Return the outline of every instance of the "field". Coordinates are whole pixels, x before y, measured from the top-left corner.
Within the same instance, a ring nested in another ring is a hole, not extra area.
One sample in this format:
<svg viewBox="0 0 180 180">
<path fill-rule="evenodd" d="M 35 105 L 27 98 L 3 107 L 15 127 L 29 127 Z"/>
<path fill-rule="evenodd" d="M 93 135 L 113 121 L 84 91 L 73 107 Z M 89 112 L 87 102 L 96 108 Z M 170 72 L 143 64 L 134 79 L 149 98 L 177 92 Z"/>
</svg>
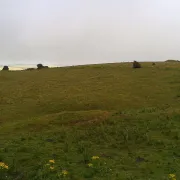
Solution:
<svg viewBox="0 0 180 180">
<path fill-rule="evenodd" d="M 62 179 L 77 180 L 83 180 L 87 179 L 100 180 L 166 180 L 171 179 L 168 174 L 175 174 L 174 180 L 180 178 L 180 63 L 172 62 L 158 62 L 154 67 L 149 63 L 142 63 L 142 69 L 132 69 L 132 64 L 128 63 L 106 64 L 44 69 L 40 70 L 28 71 L 0 72 L 0 180 L 58 180 Z"/>
</svg>

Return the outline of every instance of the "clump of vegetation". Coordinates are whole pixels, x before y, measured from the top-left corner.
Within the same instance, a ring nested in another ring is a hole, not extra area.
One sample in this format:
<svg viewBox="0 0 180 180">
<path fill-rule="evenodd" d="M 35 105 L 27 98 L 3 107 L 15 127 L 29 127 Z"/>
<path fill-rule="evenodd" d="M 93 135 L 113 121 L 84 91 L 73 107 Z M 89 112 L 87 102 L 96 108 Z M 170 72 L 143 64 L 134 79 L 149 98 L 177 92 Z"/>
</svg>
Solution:
<svg viewBox="0 0 180 180">
<path fill-rule="evenodd" d="M 35 70 L 35 68 L 28 68 L 25 70 L 30 71 Z"/>
<path fill-rule="evenodd" d="M 41 64 L 37 64 L 37 69 L 42 69 L 44 66 Z"/>
<path fill-rule="evenodd" d="M 50 68 L 47 66 L 43 66 L 43 64 L 37 64 L 37 69 L 39 69 Z"/>
<path fill-rule="evenodd" d="M 179 60 L 167 59 L 169 60 L 164 61 L 167 62 L 171 62 L 169 63 L 176 62 L 180 62 Z"/>
<path fill-rule="evenodd" d="M 9 67 L 8 66 L 4 66 L 2 70 L 4 70 L 8 71 L 9 69 Z"/>
<path fill-rule="evenodd" d="M 141 68 L 141 64 L 139 62 L 135 61 L 133 63 L 133 68 Z"/>
<path fill-rule="evenodd" d="M 152 65 L 153 66 L 157 65 L 153 62 Z"/>
</svg>

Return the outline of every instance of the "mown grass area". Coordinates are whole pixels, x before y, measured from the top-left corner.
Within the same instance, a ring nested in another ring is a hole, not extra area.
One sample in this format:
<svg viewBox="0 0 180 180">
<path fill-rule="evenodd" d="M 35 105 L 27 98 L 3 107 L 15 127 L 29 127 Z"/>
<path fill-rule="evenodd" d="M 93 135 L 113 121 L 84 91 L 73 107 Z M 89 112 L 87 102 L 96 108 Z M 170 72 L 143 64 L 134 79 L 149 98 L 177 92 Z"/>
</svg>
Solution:
<svg viewBox="0 0 180 180">
<path fill-rule="evenodd" d="M 153 67 L 148 63 L 142 63 L 142 69 L 132 69 L 130 63 L 109 64 L 69 67 L 47 69 L 31 71 L 0 72 L 0 161 L 8 165 L 8 169 L 0 169 L 0 180 L 57 180 L 61 179 L 82 180 L 87 179 L 110 180 L 123 180 L 127 179 L 132 180 L 164 180 L 169 179 L 169 174 L 175 174 L 178 180 L 180 176 L 180 63 L 174 63 L 158 63 Z M 48 161 L 53 159 L 55 163 Z M 93 159 L 92 156 L 99 157 Z"/>
</svg>

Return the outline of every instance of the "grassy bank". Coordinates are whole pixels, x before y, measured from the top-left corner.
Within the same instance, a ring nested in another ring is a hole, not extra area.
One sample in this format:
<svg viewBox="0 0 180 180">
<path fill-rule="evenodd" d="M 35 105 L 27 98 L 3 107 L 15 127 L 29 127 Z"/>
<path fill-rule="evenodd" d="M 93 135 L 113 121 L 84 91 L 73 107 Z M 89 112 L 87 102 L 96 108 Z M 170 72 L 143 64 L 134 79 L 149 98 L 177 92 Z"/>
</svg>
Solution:
<svg viewBox="0 0 180 180">
<path fill-rule="evenodd" d="M 153 67 L 148 63 L 142 63 L 143 68 L 139 69 L 132 69 L 130 63 L 121 63 L 119 64 L 109 64 L 56 68 L 31 71 L 0 72 L 0 161 L 8 165 L 8 169 L 0 170 L 0 179 L 46 180 L 67 179 L 77 180 L 84 179 L 114 180 L 125 179 L 135 179 L 139 180 L 150 179 L 154 180 L 164 179 L 168 179 L 168 173 L 176 174 L 177 180 L 180 176 L 180 145 L 180 79 L 180 63 L 158 63 Z M 55 163 L 47 162 L 55 159 Z M 94 156 L 98 156 L 98 158 L 91 158 Z"/>
</svg>

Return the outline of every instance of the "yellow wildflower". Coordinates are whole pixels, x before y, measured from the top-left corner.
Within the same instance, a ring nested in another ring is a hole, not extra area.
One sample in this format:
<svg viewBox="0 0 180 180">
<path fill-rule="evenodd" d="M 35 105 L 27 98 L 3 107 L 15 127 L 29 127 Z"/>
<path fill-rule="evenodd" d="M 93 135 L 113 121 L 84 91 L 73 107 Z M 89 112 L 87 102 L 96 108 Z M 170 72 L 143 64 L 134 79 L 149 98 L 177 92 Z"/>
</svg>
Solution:
<svg viewBox="0 0 180 180">
<path fill-rule="evenodd" d="M 6 165 L 3 167 L 6 169 L 8 169 L 8 166 Z"/>
<path fill-rule="evenodd" d="M 89 163 L 88 166 L 91 167 L 94 165 L 91 163 Z"/>
<path fill-rule="evenodd" d="M 176 175 L 174 174 L 169 174 L 169 178 L 172 180 L 176 180 Z"/>
<path fill-rule="evenodd" d="M 53 158 L 53 160 L 49 160 L 49 163 L 53 163 L 54 165 L 55 161 Z"/>
<path fill-rule="evenodd" d="M 3 169 L 8 169 L 8 167 L 4 162 L 0 162 L 0 168 Z"/>
<path fill-rule="evenodd" d="M 66 170 L 62 170 L 62 175 L 64 176 L 68 175 L 68 171 Z"/>
<path fill-rule="evenodd" d="M 49 169 L 54 170 L 54 167 L 52 166 L 49 167 L 51 168 Z"/>
<path fill-rule="evenodd" d="M 177 176 L 174 174 L 169 174 L 169 178 L 175 178 Z"/>
<path fill-rule="evenodd" d="M 3 167 L 5 164 L 2 162 L 0 162 L 0 167 Z"/>
<path fill-rule="evenodd" d="M 99 159 L 99 156 L 93 156 L 92 159 L 94 160 Z"/>
</svg>

